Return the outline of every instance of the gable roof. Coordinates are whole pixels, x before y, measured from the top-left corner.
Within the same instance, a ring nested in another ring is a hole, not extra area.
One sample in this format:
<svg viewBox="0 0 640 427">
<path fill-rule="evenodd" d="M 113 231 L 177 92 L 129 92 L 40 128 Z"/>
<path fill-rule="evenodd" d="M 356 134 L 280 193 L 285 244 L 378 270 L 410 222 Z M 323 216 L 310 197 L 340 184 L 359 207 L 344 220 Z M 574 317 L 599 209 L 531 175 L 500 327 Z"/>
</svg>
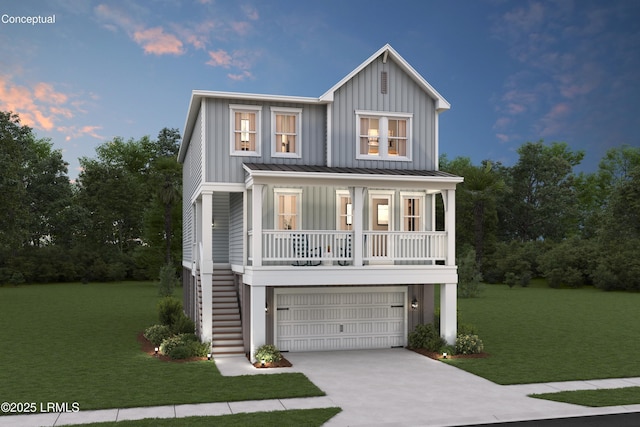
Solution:
<svg viewBox="0 0 640 427">
<path fill-rule="evenodd" d="M 388 44 L 386 44 L 336 84 L 319 98 L 322 101 L 331 102 L 336 91 L 376 59 L 382 55 L 386 55 L 385 61 L 390 57 L 398 64 L 401 69 L 405 72 L 427 93 L 435 100 L 435 107 L 438 112 L 450 109 L 450 103 L 441 95 L 403 58 Z"/>
</svg>

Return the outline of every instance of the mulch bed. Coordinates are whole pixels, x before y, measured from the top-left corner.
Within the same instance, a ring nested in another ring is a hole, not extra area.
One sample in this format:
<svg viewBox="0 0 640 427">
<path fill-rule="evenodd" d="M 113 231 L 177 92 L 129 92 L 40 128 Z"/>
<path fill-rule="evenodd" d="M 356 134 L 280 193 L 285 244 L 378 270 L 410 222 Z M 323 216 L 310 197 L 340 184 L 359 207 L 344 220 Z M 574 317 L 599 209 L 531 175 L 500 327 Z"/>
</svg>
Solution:
<svg viewBox="0 0 640 427">
<path fill-rule="evenodd" d="M 432 352 L 425 349 L 416 349 L 406 347 L 410 350 L 435 360 L 444 359 L 441 353 Z M 447 359 L 460 359 L 481 358 L 485 358 L 490 355 L 486 353 L 478 353 L 480 354 L 458 355 L 447 355 Z"/>
<path fill-rule="evenodd" d="M 257 362 L 253 364 L 254 367 L 262 369 L 265 368 L 275 368 L 288 367 L 292 367 L 292 365 L 286 358 L 282 357 L 281 361 L 275 362 L 266 362 L 263 367 L 262 362 Z"/>
<path fill-rule="evenodd" d="M 140 332 L 137 336 L 137 340 L 141 347 L 141 350 L 150 356 L 158 359 L 165 362 L 169 362 L 180 363 L 198 361 L 207 360 L 207 357 L 195 357 L 184 359 L 172 359 L 171 357 L 158 353 L 156 356 L 155 352 L 155 348 L 154 344 L 144 337 L 144 333 Z"/>
</svg>

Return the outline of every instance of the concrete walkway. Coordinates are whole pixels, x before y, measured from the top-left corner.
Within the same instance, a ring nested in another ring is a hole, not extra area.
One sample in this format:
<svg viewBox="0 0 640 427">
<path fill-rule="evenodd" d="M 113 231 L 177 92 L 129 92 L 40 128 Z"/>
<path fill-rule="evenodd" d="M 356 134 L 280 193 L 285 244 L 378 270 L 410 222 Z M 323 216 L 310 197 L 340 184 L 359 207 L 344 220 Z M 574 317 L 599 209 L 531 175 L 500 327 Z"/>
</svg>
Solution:
<svg viewBox="0 0 640 427">
<path fill-rule="evenodd" d="M 302 372 L 328 395 L 323 397 L 215 403 L 90 411 L 11 416 L 0 416 L 0 426 L 53 426 L 150 418 L 178 418 L 190 416 L 212 416 L 248 412 L 335 407 L 342 407 L 342 412 L 328 422 L 327 426 L 448 426 L 632 412 L 640 412 L 640 405 L 620 407 L 592 408 L 531 398 L 527 394 L 568 390 L 610 388 L 640 386 L 640 378 L 614 379 L 502 386 L 445 364 L 404 349 L 303 353 L 292 353 L 285 356 L 293 363 L 293 368 L 256 369 L 243 357 L 218 358 L 215 363 L 224 376 Z"/>
</svg>

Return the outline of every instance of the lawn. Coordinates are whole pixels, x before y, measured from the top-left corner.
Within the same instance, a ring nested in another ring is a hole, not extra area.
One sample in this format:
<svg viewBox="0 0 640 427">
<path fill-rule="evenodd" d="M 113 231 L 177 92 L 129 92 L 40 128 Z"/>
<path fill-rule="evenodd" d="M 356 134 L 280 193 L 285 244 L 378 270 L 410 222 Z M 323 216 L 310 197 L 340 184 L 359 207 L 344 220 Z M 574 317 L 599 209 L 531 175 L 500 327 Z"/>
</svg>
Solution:
<svg viewBox="0 0 640 427">
<path fill-rule="evenodd" d="M 458 309 L 461 322 L 474 324 L 478 329 L 489 357 L 482 359 L 452 359 L 446 362 L 500 384 L 512 384 L 627 377 L 640 377 L 640 364 L 636 363 L 640 351 L 640 293 L 620 292 L 605 292 L 591 288 L 577 289 L 551 289 L 539 281 L 535 281 L 530 288 L 515 287 L 511 289 L 504 285 L 488 285 L 480 298 L 458 299 Z"/>
<path fill-rule="evenodd" d="M 640 387 L 623 387 L 625 388 L 611 389 L 583 390 L 567 391 L 552 393 L 534 394 L 530 396 L 533 397 L 555 401 L 594 407 L 615 406 L 634 405 L 640 403 Z"/>
<path fill-rule="evenodd" d="M 78 402 L 81 410 L 227 401 L 316 396 L 325 394 L 302 374 L 296 373 L 234 377 L 222 377 L 212 361 L 184 363 L 163 362 L 143 353 L 135 336 L 146 327 L 157 322 L 157 287 L 150 282 L 122 282 L 106 284 L 61 284 L 0 287 L 0 341 L 2 345 L 0 356 L 0 402 Z"/>
</svg>

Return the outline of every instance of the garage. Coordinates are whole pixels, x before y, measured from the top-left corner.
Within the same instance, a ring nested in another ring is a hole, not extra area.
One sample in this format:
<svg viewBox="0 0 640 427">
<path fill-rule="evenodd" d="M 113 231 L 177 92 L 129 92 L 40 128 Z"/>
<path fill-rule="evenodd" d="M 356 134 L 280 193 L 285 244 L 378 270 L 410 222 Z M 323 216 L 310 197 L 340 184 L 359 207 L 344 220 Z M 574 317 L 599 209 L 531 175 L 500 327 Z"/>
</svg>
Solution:
<svg viewBox="0 0 640 427">
<path fill-rule="evenodd" d="M 406 334 L 407 314 L 405 309 L 407 298 L 407 286 L 402 287 L 351 287 L 339 288 L 335 287 L 321 288 L 281 288 L 275 290 L 274 297 L 276 305 L 275 320 L 275 342 L 280 350 L 295 352 L 386 348 L 406 346 Z"/>
</svg>

